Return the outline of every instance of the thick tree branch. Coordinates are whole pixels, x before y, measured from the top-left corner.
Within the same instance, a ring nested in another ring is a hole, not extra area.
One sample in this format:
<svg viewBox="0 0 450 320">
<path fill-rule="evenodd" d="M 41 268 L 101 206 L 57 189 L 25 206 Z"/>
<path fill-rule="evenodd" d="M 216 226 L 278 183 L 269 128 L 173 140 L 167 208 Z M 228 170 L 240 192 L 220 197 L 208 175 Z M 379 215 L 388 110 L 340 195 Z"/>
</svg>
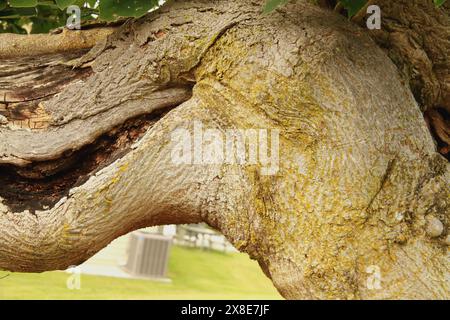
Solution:
<svg viewBox="0 0 450 320">
<path fill-rule="evenodd" d="M 302 1 L 290 4 L 270 15 L 260 15 L 262 1 L 184 1 L 180 0 L 145 18 L 123 27 L 74 63 L 75 68 L 91 68 L 85 79 L 71 82 L 42 104 L 49 116 L 49 126 L 36 131 L 17 128 L 1 128 L 2 141 L 22 133 L 29 139 L 57 128 L 66 134 L 63 149 L 72 150 L 70 123 L 78 121 L 88 129 L 98 123 L 98 130 L 89 137 L 107 134 L 112 118 L 119 114 L 123 122 L 134 120 L 122 115 L 130 108 L 129 100 L 146 106 L 141 115 L 153 114 L 155 102 L 144 99 L 165 90 L 192 87 L 191 97 L 146 127 L 140 139 L 118 156 L 87 166 L 86 179 L 77 185 L 68 184 L 66 198 L 53 205 L 31 211 L 11 209 L 11 190 L 0 190 L 0 268 L 24 271 L 40 271 L 62 268 L 82 262 L 117 236 L 141 227 L 159 224 L 205 221 L 224 233 L 234 245 L 257 260 L 282 294 L 288 298 L 339 298 L 343 299 L 394 298 L 448 298 L 448 287 L 449 165 L 437 152 L 420 110 L 409 87 L 398 74 L 397 68 L 363 31 L 340 16 Z M 192 133 L 195 121 L 224 133 L 229 128 L 276 130 L 280 132 L 279 169 L 272 177 L 261 174 L 262 164 L 243 166 L 227 164 L 206 165 L 197 163 L 178 165 L 173 162 L 171 136 L 176 128 L 183 128 Z M 47 182 L 42 173 L 54 175 L 55 165 L 36 160 L 52 159 L 68 165 L 64 172 L 73 172 L 73 163 L 59 158 L 60 145 L 51 146 L 57 137 L 53 136 L 43 143 L 43 151 L 37 158 L 33 146 L 12 142 L 2 145 L 4 177 L 11 173 L 37 181 L 28 185 L 30 190 Z M 382 290 L 372 290 L 367 284 L 367 269 L 378 266 L 382 279 Z M 431 230 L 428 220 L 444 226 L 439 234 Z M 17 163 L 12 156 L 23 157 L 32 164 Z M 119 141 L 123 135 L 119 132 L 113 136 Z M 95 124 L 89 121 L 101 113 Z"/>
<path fill-rule="evenodd" d="M 397 66 L 401 75 L 408 82 L 415 97 L 423 111 L 441 153 L 450 159 L 450 140 L 441 132 L 450 131 L 449 117 L 450 113 L 450 11 L 448 2 L 438 9 L 432 0 L 396 1 L 369 1 L 370 4 L 375 4 L 381 6 L 382 20 L 382 29 L 368 32 L 372 38 L 382 47 Z M 365 10 L 361 10 L 360 14 L 352 19 L 365 27 Z M 439 119 L 445 119 L 444 123 Z"/>
<path fill-rule="evenodd" d="M 72 31 L 64 29 L 62 33 L 54 34 L 16 35 L 18 34 L 0 34 L 0 58 L 13 58 L 17 59 L 24 56 L 39 56 L 47 54 L 52 54 L 64 52 L 71 52 L 82 49 L 90 49 L 98 42 L 102 40 L 110 34 L 114 32 L 115 28 L 109 27 L 78 31 Z"/>
</svg>

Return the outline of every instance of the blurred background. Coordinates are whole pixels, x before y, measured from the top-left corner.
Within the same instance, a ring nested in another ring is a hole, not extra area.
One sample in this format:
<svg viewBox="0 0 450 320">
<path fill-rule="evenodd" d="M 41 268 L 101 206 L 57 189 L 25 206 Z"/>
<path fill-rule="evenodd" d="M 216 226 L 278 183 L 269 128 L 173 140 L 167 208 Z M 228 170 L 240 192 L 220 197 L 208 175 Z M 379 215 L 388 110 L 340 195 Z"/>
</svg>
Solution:
<svg viewBox="0 0 450 320">
<path fill-rule="evenodd" d="M 205 225 L 195 225 L 163 226 L 136 231 L 117 239 L 104 249 L 80 266 L 74 266 L 65 271 L 48 272 L 40 274 L 31 274 L 0 272 L 0 299 L 240 299 L 282 299 L 271 282 L 263 273 L 256 262 L 251 260 L 246 254 L 239 253 L 222 235 Z"/>
</svg>

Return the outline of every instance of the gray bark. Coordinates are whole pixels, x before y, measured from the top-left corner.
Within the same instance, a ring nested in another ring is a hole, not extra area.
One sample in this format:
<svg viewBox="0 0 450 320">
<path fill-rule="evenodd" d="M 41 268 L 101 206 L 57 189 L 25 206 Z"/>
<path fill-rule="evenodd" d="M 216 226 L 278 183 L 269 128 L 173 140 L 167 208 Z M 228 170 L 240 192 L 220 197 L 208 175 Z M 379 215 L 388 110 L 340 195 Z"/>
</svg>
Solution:
<svg viewBox="0 0 450 320">
<path fill-rule="evenodd" d="M 58 269 L 83 262 L 118 236 L 139 228 L 161 224 L 205 222 L 223 232 L 235 246 L 256 260 L 285 298 L 390 299 L 449 298 L 448 265 L 449 188 L 450 174 L 448 161 L 440 155 L 409 85 L 392 61 L 364 30 L 337 14 L 302 1 L 297 1 L 269 15 L 261 15 L 261 1 L 173 1 L 161 10 L 120 28 L 88 52 L 61 47 L 56 54 L 21 59 L 18 69 L 7 53 L 0 64 L 11 69 L 2 74 L 0 91 L 5 98 L 0 110 L 7 121 L 0 129 L 0 178 L 6 181 L 0 189 L 0 269 L 35 272 Z M 204 165 L 176 165 L 171 160 L 171 133 L 177 128 L 192 128 L 194 121 L 201 121 L 205 128 L 276 129 L 280 131 L 280 171 L 274 176 L 262 176 L 260 166 Z M 381 289 L 372 288 L 367 282 L 373 267 L 380 268 Z M 19 86 L 24 80 L 37 84 L 27 91 Z M 68 74 L 64 81 L 58 76 L 51 78 L 55 74 Z"/>
</svg>

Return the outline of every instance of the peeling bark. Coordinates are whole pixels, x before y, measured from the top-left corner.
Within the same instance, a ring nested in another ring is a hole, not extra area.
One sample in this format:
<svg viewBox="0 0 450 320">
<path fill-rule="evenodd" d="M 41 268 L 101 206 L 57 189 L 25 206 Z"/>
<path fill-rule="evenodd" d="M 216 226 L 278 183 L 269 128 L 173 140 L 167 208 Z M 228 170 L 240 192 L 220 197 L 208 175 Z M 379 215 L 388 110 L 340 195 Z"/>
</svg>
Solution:
<svg viewBox="0 0 450 320">
<path fill-rule="evenodd" d="M 0 177 L 10 189 L 0 188 L 0 268 L 15 271 L 38 272 L 63 268 L 83 262 L 118 236 L 147 225 L 200 222 L 201 220 L 220 230 L 239 249 L 255 258 L 285 298 L 375 299 L 448 299 L 449 162 L 437 153 L 434 142 L 408 83 L 388 57 L 364 31 L 337 14 L 299 0 L 269 15 L 261 15 L 261 1 L 174 1 L 161 10 L 131 23 L 127 23 L 76 60 L 64 53 L 63 63 L 50 63 L 54 56 L 40 56 L 42 75 L 50 80 L 54 70 L 71 66 L 66 81 L 42 82 L 47 95 L 42 96 L 40 85 L 22 95 L 13 90 L 14 74 L 3 75 L 0 88 L 7 96 L 20 96 L 22 101 L 7 102 L 0 112 L 11 124 L 0 126 Z M 171 134 L 177 127 L 192 130 L 194 121 L 201 121 L 205 128 L 276 129 L 280 131 L 280 170 L 273 176 L 261 175 L 261 165 L 175 165 L 171 159 Z M 83 181 L 65 183 L 63 193 L 56 193 L 57 204 L 32 208 L 27 202 L 13 210 L 14 190 L 39 200 L 39 191 L 20 189 L 8 177 L 14 172 L 32 189 L 49 178 L 62 173 L 66 178 L 77 173 L 73 158 L 84 165 Z M 33 114 L 45 112 L 46 125 L 24 129 L 15 125 L 19 113 L 10 110 L 23 110 L 21 116 L 31 120 Z M 381 289 L 373 290 L 367 284 L 368 272 L 374 266 L 381 270 Z M 147 116 L 155 121 L 145 125 L 129 138 L 125 133 L 132 130 L 123 123 L 134 123 Z M 430 233 L 429 221 L 439 221 L 445 227 L 441 234 Z M 99 137 L 115 137 L 105 150 L 99 146 Z M 95 151 L 83 153 L 84 147 L 100 150 L 99 155 L 107 155 L 96 161 Z M 17 72 L 19 79 L 28 79 L 28 74 Z M 9 103 L 27 103 L 22 109 Z"/>
</svg>

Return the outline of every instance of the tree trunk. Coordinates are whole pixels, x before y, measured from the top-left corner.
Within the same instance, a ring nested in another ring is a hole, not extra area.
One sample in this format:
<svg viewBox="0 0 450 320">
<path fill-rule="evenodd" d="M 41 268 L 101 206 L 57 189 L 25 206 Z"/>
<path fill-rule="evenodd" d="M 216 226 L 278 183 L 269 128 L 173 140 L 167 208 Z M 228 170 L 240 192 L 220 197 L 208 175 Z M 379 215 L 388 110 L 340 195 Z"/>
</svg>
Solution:
<svg viewBox="0 0 450 320">
<path fill-rule="evenodd" d="M 81 263 L 119 236 L 139 228 L 156 225 L 205 222 L 221 231 L 237 248 L 255 258 L 283 296 L 292 299 L 399 299 L 449 299 L 449 162 L 439 154 L 408 82 L 386 53 L 370 38 L 369 33 L 336 13 L 298 0 L 269 15 L 261 14 L 262 1 L 202 0 L 174 1 L 157 12 L 120 27 L 86 52 L 87 42 L 66 43 L 67 34 L 85 39 L 85 31 L 43 36 L 46 40 L 20 36 L 21 48 L 2 46 L 13 35 L 0 35 L 0 96 L 0 180 L 0 269 L 31 272 L 61 269 Z M 206 129 L 268 129 L 279 133 L 279 169 L 265 176 L 263 165 L 201 164 L 178 164 L 173 161 L 173 133 L 185 128 L 193 133 L 200 124 Z M 446 8 L 434 10 L 449 17 Z M 48 50 L 47 43 L 59 43 Z"/>
</svg>

